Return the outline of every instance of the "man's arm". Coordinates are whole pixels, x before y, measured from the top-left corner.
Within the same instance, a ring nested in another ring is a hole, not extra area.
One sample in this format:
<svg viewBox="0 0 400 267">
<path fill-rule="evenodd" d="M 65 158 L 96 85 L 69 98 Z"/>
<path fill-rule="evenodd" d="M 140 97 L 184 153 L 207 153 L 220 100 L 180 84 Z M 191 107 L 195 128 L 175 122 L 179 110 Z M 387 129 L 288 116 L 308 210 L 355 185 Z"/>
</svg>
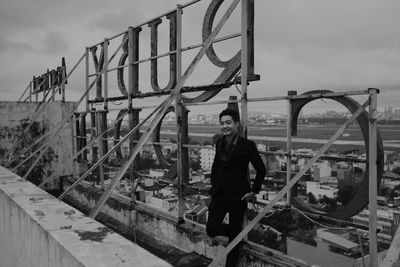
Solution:
<svg viewBox="0 0 400 267">
<path fill-rule="evenodd" d="M 215 178 L 217 173 L 218 165 L 218 161 L 219 153 L 217 147 L 218 149 L 218 142 L 217 140 L 215 147 L 215 154 L 211 170 L 211 184 L 212 186 L 215 182 Z"/>
<path fill-rule="evenodd" d="M 260 190 L 266 174 L 266 169 L 261 157 L 254 142 L 252 141 L 249 143 L 251 144 L 250 153 L 250 161 L 252 165 L 256 171 L 256 175 L 251 191 L 255 193 L 255 194 L 259 193 Z"/>
</svg>

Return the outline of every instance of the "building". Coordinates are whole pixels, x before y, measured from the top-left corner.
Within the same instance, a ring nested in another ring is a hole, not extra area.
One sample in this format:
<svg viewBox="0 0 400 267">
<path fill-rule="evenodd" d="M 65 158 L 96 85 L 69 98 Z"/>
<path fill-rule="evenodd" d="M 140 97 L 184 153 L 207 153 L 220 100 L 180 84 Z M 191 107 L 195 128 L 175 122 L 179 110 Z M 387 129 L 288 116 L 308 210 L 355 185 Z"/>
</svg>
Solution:
<svg viewBox="0 0 400 267">
<path fill-rule="evenodd" d="M 215 155 L 215 147 L 211 146 L 206 146 L 200 149 L 200 160 L 201 168 L 204 170 L 211 170 L 213 162 Z"/>
<path fill-rule="evenodd" d="M 323 161 L 313 164 L 313 176 L 314 180 L 318 181 L 322 178 L 320 177 L 327 177 L 331 176 L 331 167 L 329 162 L 327 161 Z"/>
<path fill-rule="evenodd" d="M 393 211 L 389 209 L 383 209 L 379 208 L 377 211 L 377 229 L 379 230 L 379 234 L 383 237 L 385 237 L 389 238 L 395 230 L 392 229 L 394 221 L 393 218 Z M 365 227 L 369 227 L 369 211 L 368 209 L 364 209 L 358 214 L 352 217 L 351 218 L 354 223 L 365 226 Z"/>
<path fill-rule="evenodd" d="M 306 184 L 306 192 L 307 194 L 311 193 L 318 199 L 322 198 L 324 195 L 329 198 L 336 198 L 338 193 L 338 188 L 334 186 L 331 184 L 318 182 L 312 181 L 307 181 Z"/>
<path fill-rule="evenodd" d="M 358 257 L 359 245 L 347 239 L 346 234 L 334 233 L 324 229 L 317 229 L 317 234 L 314 239 L 316 243 L 313 245 L 300 242 L 291 238 L 287 238 L 287 252 L 288 256 L 299 258 L 314 266 L 333 267 L 348 267 L 363 266 L 364 262 L 369 263 L 369 255 L 364 255 L 364 259 Z M 387 251 L 382 251 L 378 253 L 378 266 L 386 254 Z"/>
</svg>

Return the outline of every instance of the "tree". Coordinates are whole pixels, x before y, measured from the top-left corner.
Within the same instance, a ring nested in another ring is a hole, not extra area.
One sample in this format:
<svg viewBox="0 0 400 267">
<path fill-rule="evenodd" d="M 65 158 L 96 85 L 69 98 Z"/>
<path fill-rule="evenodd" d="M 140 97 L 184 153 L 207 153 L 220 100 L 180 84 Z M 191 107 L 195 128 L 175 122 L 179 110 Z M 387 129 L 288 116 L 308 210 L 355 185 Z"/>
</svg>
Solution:
<svg viewBox="0 0 400 267">
<path fill-rule="evenodd" d="M 203 143 L 204 146 L 208 146 L 212 145 L 210 141 L 209 142 L 208 140 Z"/>
<path fill-rule="evenodd" d="M 363 172 L 363 170 L 359 167 L 355 166 L 353 170 L 354 173 L 358 174 L 362 174 Z"/>
<path fill-rule="evenodd" d="M 337 206 L 337 202 L 334 198 L 330 198 L 325 195 L 322 195 L 324 196 L 320 199 L 320 203 L 323 204 L 325 204 L 327 208 L 333 208 Z"/>
<path fill-rule="evenodd" d="M 346 205 L 353 197 L 355 193 L 355 190 L 353 186 L 351 185 L 347 185 L 342 188 L 339 188 L 338 194 L 337 201 L 341 202 L 344 205 Z"/>
<path fill-rule="evenodd" d="M 394 173 L 398 175 L 400 175 L 400 167 L 396 167 L 391 171 Z"/>
<path fill-rule="evenodd" d="M 200 161 L 198 160 L 190 160 L 189 167 L 190 168 L 194 171 L 196 171 L 201 169 Z"/>
<path fill-rule="evenodd" d="M 317 202 L 315 196 L 314 197 L 313 193 L 310 192 L 307 194 L 308 198 L 308 202 L 311 204 L 316 204 Z"/>
<path fill-rule="evenodd" d="M 190 140 L 190 144 L 195 145 L 200 145 L 200 143 L 198 141 L 194 140 Z"/>
</svg>

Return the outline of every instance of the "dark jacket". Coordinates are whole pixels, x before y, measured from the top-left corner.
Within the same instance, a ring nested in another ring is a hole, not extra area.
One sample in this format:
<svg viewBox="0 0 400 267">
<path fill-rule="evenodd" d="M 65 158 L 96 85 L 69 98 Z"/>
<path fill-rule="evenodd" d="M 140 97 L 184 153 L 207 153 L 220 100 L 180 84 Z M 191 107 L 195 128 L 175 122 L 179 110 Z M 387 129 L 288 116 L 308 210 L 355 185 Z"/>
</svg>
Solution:
<svg viewBox="0 0 400 267">
<path fill-rule="evenodd" d="M 211 187 L 209 191 L 210 195 L 215 195 L 218 193 L 222 193 L 225 199 L 230 200 L 239 200 L 247 193 L 251 191 L 257 193 L 260 191 L 262 183 L 266 174 L 266 169 L 254 142 L 246 139 L 242 137 L 238 137 L 237 141 L 232 153 L 226 162 L 221 159 L 221 147 L 224 141 L 224 137 L 217 140 L 216 147 L 216 152 L 211 172 Z M 250 161 L 257 173 L 253 185 L 251 186 L 247 176 L 249 163 Z"/>
</svg>

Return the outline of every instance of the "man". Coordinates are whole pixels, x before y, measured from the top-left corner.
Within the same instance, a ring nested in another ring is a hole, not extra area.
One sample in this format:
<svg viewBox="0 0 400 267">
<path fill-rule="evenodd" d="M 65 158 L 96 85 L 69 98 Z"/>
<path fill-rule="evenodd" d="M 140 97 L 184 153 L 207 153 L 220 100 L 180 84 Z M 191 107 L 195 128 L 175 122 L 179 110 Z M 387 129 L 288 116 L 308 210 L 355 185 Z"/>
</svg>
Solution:
<svg viewBox="0 0 400 267">
<path fill-rule="evenodd" d="M 230 242 L 241 232 L 245 213 L 247 209 L 247 203 L 253 200 L 255 195 L 259 192 L 266 173 L 265 167 L 254 142 L 239 136 L 239 114 L 234 110 L 229 108 L 222 111 L 219 116 L 222 137 L 216 141 L 216 152 L 211 172 L 211 187 L 209 192 L 212 197 L 209 207 L 209 214 L 207 224 L 207 233 L 210 237 L 221 236 L 228 236 Z M 236 246 L 227 256 L 226 266 L 236 266 L 239 254 L 239 246 Z M 257 173 L 252 187 L 248 178 L 248 167 L 250 161 Z M 229 224 L 223 224 L 224 216 L 229 213 Z"/>
</svg>

